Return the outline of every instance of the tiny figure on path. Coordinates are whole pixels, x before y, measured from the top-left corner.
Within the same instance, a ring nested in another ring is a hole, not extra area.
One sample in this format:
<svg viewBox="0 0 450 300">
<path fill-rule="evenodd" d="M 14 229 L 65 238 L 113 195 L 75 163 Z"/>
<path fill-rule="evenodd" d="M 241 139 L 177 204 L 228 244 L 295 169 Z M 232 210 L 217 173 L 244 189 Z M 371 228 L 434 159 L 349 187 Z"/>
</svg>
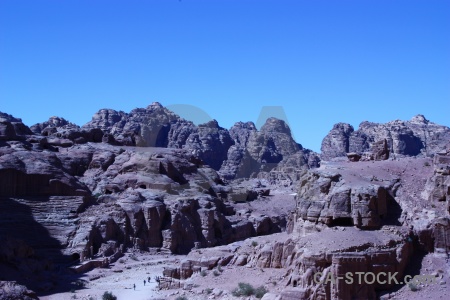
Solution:
<svg viewBox="0 0 450 300">
<path fill-rule="evenodd" d="M 143 280 L 144 283 L 144 287 L 146 283 L 146 282 L 145 278 L 144 281 Z"/>
<path fill-rule="evenodd" d="M 133 287 L 135 291 L 135 287 L 136 287 L 134 283 L 133 286 Z"/>
</svg>

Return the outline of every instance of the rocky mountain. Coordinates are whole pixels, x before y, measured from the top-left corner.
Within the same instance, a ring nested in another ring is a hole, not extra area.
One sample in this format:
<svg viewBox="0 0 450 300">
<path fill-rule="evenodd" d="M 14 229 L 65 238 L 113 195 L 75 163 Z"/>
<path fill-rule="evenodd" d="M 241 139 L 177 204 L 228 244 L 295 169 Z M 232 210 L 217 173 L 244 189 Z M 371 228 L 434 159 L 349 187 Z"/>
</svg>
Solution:
<svg viewBox="0 0 450 300">
<path fill-rule="evenodd" d="M 287 214 L 238 213 L 234 205 L 270 195 L 270 189 L 260 183 L 254 184 L 242 180 L 237 185 L 225 183 L 217 171 L 228 158 L 228 149 L 236 143 L 228 131 L 213 121 L 197 126 L 179 117 L 155 102 L 146 109 L 136 109 L 128 114 L 109 110 L 100 110 L 87 125 L 80 127 L 63 118 L 55 117 L 28 128 L 18 118 L 5 114 L 1 114 L 0 175 L 0 201 L 2 209 L 0 221 L 0 268 L 6 272 L 0 279 L 19 283 L 39 292 L 54 288 L 50 283 L 57 266 L 79 262 L 77 273 L 113 263 L 129 249 L 147 250 L 153 247 L 172 253 L 187 253 L 192 249 L 227 244 L 257 235 L 264 235 L 286 230 Z M 249 140 L 249 149 L 260 163 L 276 163 L 284 156 L 294 153 L 299 146 L 291 139 L 289 128 L 275 120 L 269 120 L 265 127 Z M 259 143 L 267 148 L 257 150 Z M 35 234 L 29 235 L 31 227 Z M 233 136 L 240 143 L 238 135 Z"/>
<path fill-rule="evenodd" d="M 228 151 L 228 158 L 223 164 L 219 172 L 224 178 L 229 179 L 244 177 L 256 177 L 259 172 L 269 172 L 279 164 L 282 160 L 287 158 L 300 152 L 303 148 L 293 140 L 290 129 L 284 121 L 273 118 L 269 118 L 259 131 L 257 131 L 254 124 L 250 122 L 246 123 L 238 122 L 230 129 L 230 133 L 235 141 L 235 145 L 230 147 Z M 306 149 L 301 153 L 307 157 L 314 154 Z M 302 164 L 295 166 L 302 168 L 309 168 L 309 164 Z"/>
<path fill-rule="evenodd" d="M 45 136 L 56 133 L 58 130 L 69 129 L 73 128 L 78 130 L 79 126 L 75 124 L 70 122 L 63 118 L 55 116 L 51 116 L 47 121 L 40 123 L 34 125 L 30 127 L 30 129 L 33 133 L 37 134 L 41 134 Z"/>
<path fill-rule="evenodd" d="M 216 170 L 226 179 L 255 177 L 261 171 L 270 171 L 284 158 L 303 150 L 303 155 L 307 157 L 312 152 L 299 146 L 293 139 L 289 128 L 285 122 L 270 117 L 258 132 L 252 122 L 243 123 L 238 121 L 229 131 L 219 126 L 218 122 L 214 120 L 197 126 L 191 122 L 183 119 L 160 104 L 156 102 L 145 108 L 136 108 L 129 113 L 107 109 L 101 109 L 93 116 L 91 121 L 80 127 L 60 117 L 52 117 L 47 121 L 31 126 L 31 131 L 35 134 L 46 136 L 50 139 L 50 145 L 59 142 L 63 145 L 83 144 L 87 142 L 101 142 L 113 145 L 148 147 L 163 147 L 189 150 L 197 157 Z M 307 168 L 311 165 L 305 164 L 301 166 Z"/>
<path fill-rule="evenodd" d="M 157 295 L 167 300 L 187 291 L 191 299 L 203 299 L 208 295 L 217 299 L 236 299 L 236 293 L 224 285 L 233 280 L 245 280 L 263 284 L 264 291 L 270 291 L 262 299 L 390 299 L 393 294 L 411 298 L 407 287 L 388 283 L 331 284 L 324 280 L 329 276 L 337 277 L 356 272 L 375 273 L 419 274 L 416 264 L 438 277 L 440 289 L 425 284 L 410 286 L 411 292 L 444 296 L 450 281 L 450 266 L 446 260 L 450 255 L 450 128 L 430 122 L 420 115 L 409 121 L 394 121 L 384 124 L 363 122 L 356 132 L 350 124 L 337 123 L 323 141 L 321 156 L 295 142 L 285 121 L 269 118 L 259 131 L 252 122 L 238 122 L 228 131 L 214 120 L 198 126 L 181 118 L 158 103 L 146 107 L 135 109 L 128 113 L 106 109 L 98 111 L 90 122 L 81 127 L 59 117 L 28 127 L 11 115 L 0 113 L 0 299 L 31 299 L 58 292 L 65 293 L 82 283 L 87 290 L 114 278 L 112 283 L 128 294 L 120 282 L 130 277 L 120 274 L 128 269 L 145 276 L 158 271 L 158 288 L 179 290 Z M 425 256 L 430 262 L 425 267 Z"/>
<path fill-rule="evenodd" d="M 376 142 L 386 140 L 387 142 L 389 151 L 395 156 L 432 156 L 443 148 L 446 142 L 450 137 L 450 128 L 430 122 L 422 115 L 417 115 L 409 121 L 403 121 L 397 120 L 382 124 L 374 123 L 365 121 L 361 123 L 357 131 L 349 124 L 341 123 L 335 124 L 329 134 L 323 139 L 321 149 L 321 158 L 325 160 L 344 156 L 348 153 L 354 153 L 361 154 L 372 150 L 372 144 Z"/>
</svg>

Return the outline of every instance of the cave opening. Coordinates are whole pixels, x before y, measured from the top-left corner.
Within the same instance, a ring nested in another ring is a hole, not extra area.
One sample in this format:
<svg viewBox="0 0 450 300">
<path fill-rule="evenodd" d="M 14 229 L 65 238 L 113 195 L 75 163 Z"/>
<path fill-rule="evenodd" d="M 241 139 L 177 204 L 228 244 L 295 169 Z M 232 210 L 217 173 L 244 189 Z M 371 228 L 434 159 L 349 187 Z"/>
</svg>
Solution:
<svg viewBox="0 0 450 300">
<path fill-rule="evenodd" d="M 349 217 L 344 217 L 346 218 L 337 218 L 332 220 L 330 224 L 330 227 L 339 226 L 347 227 L 352 226 L 354 226 L 353 219 Z"/>
<path fill-rule="evenodd" d="M 80 254 L 78 253 L 73 253 L 71 256 L 71 260 L 74 261 L 76 261 L 80 259 Z"/>
</svg>

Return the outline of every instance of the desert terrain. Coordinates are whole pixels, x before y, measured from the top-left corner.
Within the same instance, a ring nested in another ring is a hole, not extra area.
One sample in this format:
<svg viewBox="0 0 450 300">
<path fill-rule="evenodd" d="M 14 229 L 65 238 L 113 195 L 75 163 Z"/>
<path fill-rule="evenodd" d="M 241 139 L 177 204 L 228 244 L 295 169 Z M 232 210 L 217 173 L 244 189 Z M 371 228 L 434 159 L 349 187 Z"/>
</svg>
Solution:
<svg viewBox="0 0 450 300">
<path fill-rule="evenodd" d="M 288 124 L 271 117 L 258 131 L 252 122 L 238 122 L 230 129 L 223 128 L 215 121 L 197 125 L 180 117 L 157 102 L 145 108 L 138 108 L 128 113 L 107 109 L 99 110 L 86 125 L 79 126 L 59 117 L 28 127 L 19 119 L 3 112 L 0 116 L 0 299 L 106 299 L 105 291 L 120 299 L 281 299 L 447 299 L 450 295 L 450 215 L 450 128 L 436 124 L 419 114 L 408 121 L 397 120 L 383 124 L 363 122 L 356 131 L 350 124 L 337 123 L 323 140 L 321 154 L 307 149 L 293 139 Z M 355 279 L 358 274 L 366 279 L 349 283 L 339 277 Z M 395 281 L 378 280 L 395 273 Z"/>
</svg>

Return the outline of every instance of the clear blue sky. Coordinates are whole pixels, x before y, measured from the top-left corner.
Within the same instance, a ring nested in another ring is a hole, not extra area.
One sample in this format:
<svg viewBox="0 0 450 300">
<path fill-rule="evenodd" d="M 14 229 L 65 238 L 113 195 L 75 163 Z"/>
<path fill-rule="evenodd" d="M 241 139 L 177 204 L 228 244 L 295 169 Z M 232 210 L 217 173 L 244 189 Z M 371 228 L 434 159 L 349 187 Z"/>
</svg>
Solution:
<svg viewBox="0 0 450 300">
<path fill-rule="evenodd" d="M 384 122 L 395 119 L 409 119 L 420 112 L 432 121 L 450 126 L 450 1 L 378 0 L 307 1 L 183 0 L 136 1 L 66 0 L 40 1 L 0 0 L 0 110 L 21 118 L 28 125 L 43 121 L 56 114 L 80 125 L 86 123 L 98 109 L 107 107 L 126 111 L 158 101 L 164 105 L 187 104 L 201 108 L 227 129 L 237 121 L 257 121 L 262 106 L 282 106 L 298 142 L 318 152 L 322 139 L 336 122 L 347 122 L 357 127 L 361 121 Z"/>
</svg>

